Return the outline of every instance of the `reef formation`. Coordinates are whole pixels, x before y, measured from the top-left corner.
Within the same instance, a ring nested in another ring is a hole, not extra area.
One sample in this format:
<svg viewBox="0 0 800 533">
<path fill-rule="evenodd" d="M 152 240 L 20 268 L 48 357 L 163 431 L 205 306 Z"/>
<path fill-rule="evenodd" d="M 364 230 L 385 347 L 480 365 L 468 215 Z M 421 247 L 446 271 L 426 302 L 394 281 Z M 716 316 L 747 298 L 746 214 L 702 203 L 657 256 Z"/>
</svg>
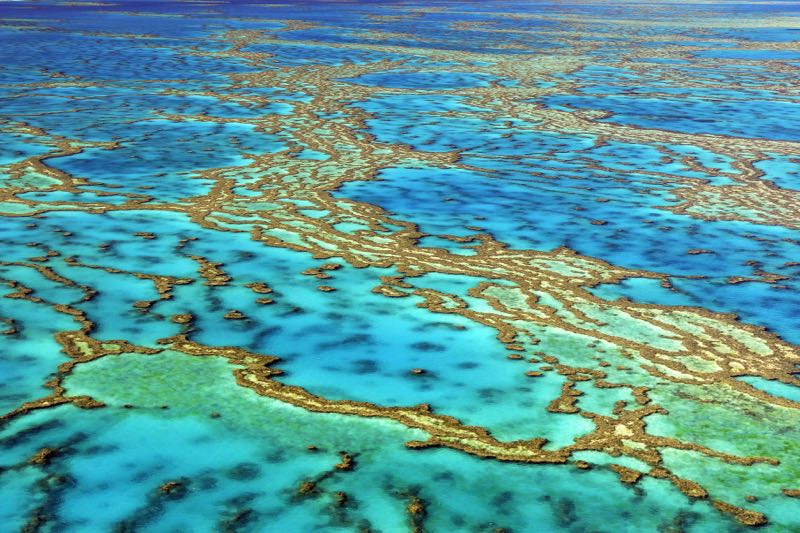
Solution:
<svg viewBox="0 0 800 533">
<path fill-rule="evenodd" d="M 775 531 L 797 531 L 800 488 L 800 209 L 799 8 L 782 2 L 685 4 L 667 1 L 619 6 L 601 2 L 289 2 L 277 4 L 204 1 L 159 2 L 1 2 L 2 92 L 0 174 L 1 243 L 0 476 L 2 530 L 270 530 L 736 531 L 759 525 Z"/>
</svg>

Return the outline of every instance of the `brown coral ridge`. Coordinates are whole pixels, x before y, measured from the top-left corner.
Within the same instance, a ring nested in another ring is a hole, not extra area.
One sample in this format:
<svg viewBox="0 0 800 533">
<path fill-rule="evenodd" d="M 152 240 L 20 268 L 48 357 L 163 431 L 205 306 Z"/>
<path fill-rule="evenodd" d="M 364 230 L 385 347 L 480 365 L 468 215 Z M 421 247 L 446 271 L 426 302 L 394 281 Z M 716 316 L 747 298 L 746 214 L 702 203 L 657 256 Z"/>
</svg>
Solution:
<svg viewBox="0 0 800 533">
<path fill-rule="evenodd" d="M 430 406 L 423 404 L 413 407 L 382 407 L 370 403 L 341 400 L 328 400 L 312 394 L 300 387 L 281 384 L 273 379 L 282 372 L 271 367 L 279 358 L 254 354 L 235 347 L 214 348 L 201 345 L 187 339 L 183 336 L 163 340 L 174 349 L 195 356 L 211 355 L 227 357 L 232 363 L 244 367 L 233 371 L 238 383 L 258 393 L 314 412 L 318 412 L 392 419 L 410 428 L 423 430 L 431 436 L 425 441 L 408 441 L 406 447 L 420 449 L 433 446 L 457 449 L 476 456 L 504 461 L 531 463 L 566 463 L 574 451 L 603 451 L 613 456 L 625 455 L 634 457 L 651 465 L 651 471 L 644 473 L 617 465 L 611 466 L 625 483 L 636 483 L 642 475 L 668 479 L 683 493 L 696 498 L 707 498 L 707 492 L 697 483 L 677 477 L 663 467 L 658 449 L 669 448 L 693 451 L 736 464 L 749 465 L 757 463 L 778 464 L 774 459 L 754 457 L 739 457 L 715 451 L 705 447 L 671 438 L 651 436 L 645 433 L 645 417 L 661 409 L 655 405 L 646 405 L 635 410 L 618 409 L 615 418 L 588 413 L 582 413 L 594 421 L 597 428 L 592 434 L 577 438 L 575 444 L 556 450 L 544 450 L 545 438 L 508 442 L 497 441 L 485 428 L 464 425 L 453 417 L 433 413 Z M 746 524 L 754 520 L 756 513 L 718 502 L 714 505 Z M 347 470 L 339 466 L 353 466 L 348 453 L 341 452 L 342 461 L 334 469 Z M 636 393 L 643 403 L 647 403 L 645 390 L 640 390 Z M 631 446 L 630 442 L 637 442 L 644 446 Z"/>
<path fill-rule="evenodd" d="M 51 460 L 59 454 L 59 450 L 55 448 L 45 447 L 37 451 L 28 461 L 29 464 L 38 465 L 45 465 L 49 464 Z"/>
<path fill-rule="evenodd" d="M 733 516 L 741 523 L 748 526 L 762 526 L 768 523 L 767 517 L 762 513 L 755 511 L 744 509 L 721 501 L 715 500 L 712 503 L 717 509 Z"/>
<path fill-rule="evenodd" d="M 411 530 L 415 533 L 420 533 L 425 532 L 424 523 L 428 513 L 425 501 L 418 496 L 412 494 L 406 506 L 406 510 L 411 526 Z"/>
<path fill-rule="evenodd" d="M 215 271 L 215 267 L 219 265 L 210 263 L 208 264 L 204 264 L 201 269 L 201 274 L 204 273 L 207 277 L 207 283 L 212 284 L 224 284 L 227 280 L 227 276 L 223 273 L 219 271 Z M 329 69 L 333 72 L 332 72 L 328 74 L 328 78 L 323 75 L 317 74 L 314 82 L 325 85 L 326 87 L 337 85 L 329 80 L 335 72 L 339 72 L 339 67 Z M 350 108 L 341 108 L 355 119 L 353 125 L 357 127 L 363 124 L 363 122 L 365 115 Z M 209 198 L 219 197 L 220 199 L 225 198 L 229 198 L 232 196 L 232 192 L 226 185 L 225 190 L 226 191 L 220 190 L 216 193 L 212 192 Z M 314 173 L 315 181 L 314 188 L 318 190 L 322 190 L 327 187 L 324 183 L 324 179 L 320 182 L 318 173 Z M 405 155 L 416 157 L 416 158 L 425 157 L 425 159 L 429 159 L 432 154 L 427 154 L 417 151 Z M 363 258 L 350 257 L 349 259 L 351 263 L 359 265 L 363 263 Z M 371 228 L 381 224 L 374 219 L 367 219 L 367 221 Z M 369 89 L 359 88 L 358 91 L 361 91 L 365 95 L 372 94 L 373 90 Z M 394 153 L 398 152 L 398 146 L 388 146 L 390 152 Z M 457 158 L 449 161 L 449 165 L 458 165 Z M 341 129 L 332 136 L 335 138 L 345 132 Z M 278 82 L 279 80 L 273 76 L 270 75 L 270 82 Z M 325 207 L 332 207 L 330 200 L 325 200 Z M 310 247 L 317 254 L 321 253 L 320 252 L 319 248 Z M 254 230 L 254 236 L 258 236 L 259 231 L 256 227 Z M 263 239 L 272 244 L 279 244 L 269 239 Z M 316 101 L 312 104 L 317 105 L 323 104 L 323 102 Z M 298 132 L 296 136 L 303 138 L 302 132 Z M 302 184 L 306 187 L 310 185 L 307 181 Z M 259 76 L 262 77 L 268 73 L 260 73 Z M 355 140 L 352 136 L 348 141 L 352 142 Z M 435 164 L 435 161 L 428 161 L 429 164 Z M 369 178 L 369 173 L 367 172 L 364 177 Z M 374 65 L 372 65 L 368 68 L 374 70 Z M 324 146 L 317 146 L 317 148 L 324 149 Z M 377 264 L 385 263 L 385 261 L 379 261 Z M 357 164 L 352 168 L 358 168 Z M 331 153 L 329 149 L 326 153 Z M 316 143 L 319 144 L 319 138 Z M 378 167 L 377 164 L 373 169 Z M 218 225 L 216 229 L 220 229 Z M 323 228 L 327 230 L 331 228 Z M 366 159 L 367 163 L 370 160 Z M 297 213 L 292 214 L 297 216 Z M 357 68 L 364 68 L 360 66 Z M 353 67 L 346 67 L 352 69 Z M 257 81 L 264 81 L 260 79 Z M 311 80 L 304 80 L 307 82 Z M 238 80 L 239 78 L 233 78 Z M 281 191 L 282 193 L 287 191 Z M 324 198 L 320 198 L 321 201 Z M 281 243 L 285 245 L 287 243 Z M 497 261 L 491 261 L 494 263 Z"/>
<path fill-rule="evenodd" d="M 732 137 L 721 135 L 690 134 L 597 121 L 609 114 L 598 109 L 569 112 L 547 108 L 532 101 L 538 96 L 556 93 L 575 93 L 581 83 L 558 78 L 558 74 L 576 72 L 597 59 L 590 55 L 599 47 L 590 41 L 562 37 L 565 49 L 544 57 L 531 47 L 528 54 L 479 53 L 438 49 L 431 46 L 410 47 L 381 44 L 286 40 L 281 38 L 281 32 L 263 32 L 248 30 L 231 30 L 214 38 L 229 45 L 227 49 L 210 51 L 190 49 L 185 54 L 235 58 L 260 65 L 273 54 L 245 52 L 243 47 L 255 44 L 268 45 L 278 48 L 284 45 L 389 52 L 401 57 L 453 61 L 463 70 L 481 72 L 476 63 L 492 63 L 501 76 L 523 82 L 516 86 L 493 83 L 491 87 L 460 88 L 459 93 L 471 104 L 487 108 L 496 115 L 524 118 L 532 129 L 542 131 L 566 131 L 594 135 L 605 141 L 691 144 L 732 158 L 735 172 L 724 172 L 704 166 L 692 157 L 673 153 L 664 157 L 679 159 L 692 167 L 714 175 L 722 175 L 738 183 L 736 187 L 711 186 L 700 181 L 662 172 L 653 174 L 683 185 L 676 194 L 685 199 L 684 204 L 673 209 L 701 218 L 738 218 L 745 209 L 730 209 L 723 213 L 704 212 L 709 194 L 724 197 L 735 207 L 758 208 L 758 199 L 770 197 L 770 207 L 760 209 L 756 223 L 795 224 L 794 218 L 776 214 L 789 212 L 794 192 L 779 188 L 761 178 L 763 173 L 753 166 L 767 153 L 790 154 L 797 152 L 797 143 Z M 324 102 L 320 96 L 309 106 L 293 101 L 299 115 L 314 116 L 304 112 L 315 108 L 329 109 L 343 98 L 357 100 L 376 94 L 403 93 L 402 89 L 369 87 L 335 80 L 369 72 L 409 67 L 401 60 L 332 66 L 314 65 L 314 74 L 307 67 L 281 68 L 231 76 L 233 83 L 244 84 L 249 82 L 289 89 L 315 87 L 317 95 L 330 95 Z M 623 59 L 624 66 L 635 72 L 662 77 L 667 81 L 678 81 L 685 86 L 706 87 L 702 83 L 676 73 L 655 73 L 656 68 L 635 60 L 640 53 L 652 57 L 655 52 L 645 45 L 657 37 L 628 33 L 629 49 Z M 267 103 L 263 97 L 208 91 L 200 93 L 223 99 L 236 99 L 254 105 Z M 679 57 L 698 64 L 703 59 L 679 51 L 695 48 L 674 46 L 663 57 Z M 37 135 L 52 138 L 51 142 L 62 150 L 74 149 L 68 139 L 52 137 L 38 130 Z M 154 199 L 133 195 L 123 207 L 144 206 Z M 277 117 L 259 117 L 260 127 L 273 130 Z M 54 155 L 26 159 L 26 164 L 35 165 Z M 555 84 L 554 88 L 545 89 L 532 82 L 545 80 Z M 13 192 L 8 198 L 37 209 L 33 202 L 16 198 Z M 685 40 L 685 36 L 664 33 L 663 39 Z M 35 131 L 24 123 L 12 123 L 9 127 Z M 243 121 L 216 117 L 199 117 L 200 120 Z M 69 202 L 47 202 L 58 208 L 68 208 Z M 112 209 L 98 202 L 90 207 L 100 210 Z M 188 94 L 193 92 L 171 89 L 167 94 Z M 585 28 L 576 27 L 572 34 L 587 34 Z M 481 31 L 501 33 L 512 31 L 482 28 Z M 72 85 L 89 82 L 74 81 L 58 82 Z M 776 63 L 775 68 L 788 69 L 788 65 Z M 445 90 L 426 91 L 437 94 L 452 92 Z M 173 205 L 161 205 L 161 209 L 176 209 Z M 730 41 L 740 48 L 748 43 Z M 297 132 L 302 136 L 304 131 L 315 131 L 313 127 Z M 355 114 L 351 108 L 345 108 L 352 118 Z M 39 86 L 51 86 L 54 82 L 45 82 Z M 355 123 L 363 127 L 363 117 Z"/>
<path fill-rule="evenodd" d="M 485 276 L 493 279 L 499 276 L 486 266 L 508 263 L 510 254 L 505 252 L 499 243 L 495 243 L 487 236 L 483 237 L 475 259 L 459 258 L 460 268 L 453 268 L 449 263 L 449 254 L 442 250 L 422 250 L 414 247 L 414 241 L 419 234 L 414 226 L 392 220 L 391 224 L 407 228 L 392 235 L 382 235 L 380 239 L 393 241 L 385 246 L 376 245 L 376 238 L 356 237 L 336 231 L 333 225 L 322 220 L 314 221 L 302 216 L 296 208 L 287 206 L 279 212 L 263 212 L 258 214 L 264 219 L 264 225 L 257 224 L 252 230 L 253 237 L 271 245 L 312 252 L 317 257 L 341 256 L 355 266 L 365 266 L 369 264 L 380 266 L 395 265 L 399 270 L 416 275 L 422 274 L 419 268 L 434 259 L 436 264 L 426 268 L 424 271 Z M 314 163 L 311 169 L 306 161 L 299 166 L 290 156 L 284 159 L 278 156 L 289 169 L 296 169 L 301 176 L 306 175 L 312 180 L 301 180 L 305 198 L 313 198 L 318 208 L 334 212 L 341 211 L 341 203 L 347 203 L 349 216 L 357 215 L 370 227 L 384 227 L 388 221 L 381 212 L 369 206 L 352 202 L 334 201 L 325 191 L 351 179 L 370 179 L 374 177 L 375 169 L 390 165 L 391 161 L 372 162 L 370 155 L 375 153 L 375 149 L 367 149 L 360 140 L 343 129 L 324 124 L 316 124 L 321 127 L 331 129 L 330 138 L 356 145 L 362 152 L 360 160 L 338 156 L 333 163 Z M 732 372 L 700 376 L 696 372 L 694 377 L 708 382 L 726 380 L 731 386 L 755 395 L 762 394 L 732 379 L 746 373 L 738 372 L 742 365 L 738 362 Z M 595 264 L 592 274 L 587 273 L 587 285 L 617 281 L 623 277 L 653 275 L 645 272 L 622 272 L 605 280 L 594 277 L 601 271 L 614 272 L 610 265 Z M 439 162 L 431 158 L 434 154 L 417 151 L 403 153 L 399 146 L 387 145 L 384 149 L 390 154 L 402 154 L 406 157 L 420 159 L 433 166 L 445 163 L 451 166 L 459 166 L 457 158 Z M 648 369 L 661 376 L 666 374 L 658 368 L 666 366 L 675 372 L 687 373 L 684 366 L 676 363 L 677 359 L 667 354 L 658 354 L 657 365 L 648 365 Z M 335 163 L 339 167 L 348 168 L 353 175 L 337 179 L 332 183 L 326 183 L 321 171 Z M 510 276 L 504 271 L 504 279 L 540 279 L 544 273 L 541 269 L 531 268 L 530 262 L 524 269 L 527 273 L 519 272 L 519 276 Z M 770 369 L 772 379 L 791 380 L 790 368 L 792 362 L 782 361 L 779 368 Z M 363 121 L 363 114 L 350 108 L 340 108 L 353 118 L 353 127 L 357 128 Z M 331 146 L 325 146 L 326 138 L 317 136 L 314 141 L 316 148 L 330 154 L 334 150 Z M 390 296 L 405 296 L 403 292 L 391 287 L 381 286 L 375 291 Z M 273 236 L 275 229 L 296 235 L 297 239 L 285 240 Z M 296 188 L 296 184 L 286 189 L 277 189 L 269 198 L 287 194 Z M 220 209 L 231 214 L 242 213 L 228 205 L 220 205 Z M 626 312 L 647 308 L 642 305 L 628 304 Z M 586 294 L 574 295 L 583 300 L 591 300 L 596 304 L 601 303 Z M 227 184 L 224 193 L 221 189 L 218 195 L 229 199 L 231 192 Z M 564 258 L 565 250 L 556 262 L 569 264 L 574 261 Z M 646 346 L 636 346 L 646 355 L 655 354 Z M 797 352 L 783 349 L 783 353 L 798 360 Z M 450 298 L 458 308 L 465 308 L 464 303 Z M 544 310 L 552 319 L 558 319 L 552 310 Z M 638 313 L 637 319 L 653 320 Z M 298 131 L 295 135 L 310 142 Z M 308 231 L 313 227 L 315 232 L 312 238 Z M 553 285 L 558 285 L 565 280 L 553 281 Z M 327 88 L 332 83 L 328 81 L 323 84 Z M 297 230 L 304 225 L 310 229 Z M 269 227 L 269 234 L 265 232 L 264 227 Z M 666 329 L 663 324 L 658 324 L 659 328 Z M 623 343 L 625 339 L 613 339 Z M 540 258 L 547 254 L 537 253 Z M 315 79 L 318 84 L 323 82 L 319 79 Z M 324 102 L 314 102 L 318 106 Z M 203 217 L 201 223 L 209 219 Z M 279 81 L 271 78 L 270 82 Z M 580 260 L 589 261 L 588 257 Z"/>
<path fill-rule="evenodd" d="M 648 405 L 647 390 L 643 388 L 632 389 L 641 407 L 635 410 L 617 409 L 613 418 L 586 413 L 580 414 L 593 419 L 598 429 L 592 434 L 579 438 L 574 445 L 557 451 L 542 450 L 544 439 L 499 443 L 483 428 L 461 425 L 459 421 L 449 416 L 434 414 L 427 405 L 405 408 L 386 408 L 364 402 L 332 401 L 311 394 L 299 387 L 287 386 L 273 380 L 281 371 L 269 367 L 278 359 L 250 353 L 235 347 L 215 348 L 199 345 L 181 336 L 160 341 L 188 355 L 203 355 L 222 356 L 243 367 L 235 372 L 238 383 L 261 394 L 314 411 L 393 419 L 409 427 L 424 430 L 432 436 L 425 442 L 414 441 L 407 444 L 412 448 L 442 446 L 461 450 L 478 456 L 507 461 L 534 463 L 565 463 L 573 451 L 588 450 L 603 450 L 614 455 L 627 454 L 638 458 L 659 469 L 660 462 L 659 447 L 673 447 L 697 451 L 732 462 L 747 464 L 769 460 L 756 458 L 737 458 L 671 439 L 651 437 L 644 432 L 644 417 L 660 410 L 657 406 Z M 123 341 L 99 343 L 87 335 L 93 326 L 82 314 L 70 308 L 59 308 L 84 324 L 83 329 L 59 333 L 57 338 L 71 360 L 61 365 L 58 377 L 50 385 L 55 391 L 51 397 L 28 404 L 6 416 L 15 416 L 33 408 L 40 408 L 68 402 L 86 407 L 103 405 L 90 398 L 66 396 L 60 381 L 77 364 L 91 361 L 103 356 L 124 353 L 154 354 L 159 351 L 131 345 Z M 562 364 L 553 356 L 540 354 L 541 360 L 555 365 L 556 370 L 570 379 L 562 391 L 562 403 L 556 404 L 561 412 L 580 412 L 572 402 L 575 396 L 574 383 L 586 379 L 596 379 L 599 386 L 618 386 L 604 382 L 605 372 L 587 368 L 573 368 Z M 424 293 L 431 297 L 427 305 L 434 311 L 442 312 L 441 305 L 447 299 L 433 293 Z M 702 498 L 702 489 L 684 490 L 686 485 L 673 476 L 666 475 L 683 491 Z M 506 340 L 508 349 L 525 350 L 522 346 L 509 343 L 514 337 L 502 334 L 507 328 L 499 334 Z M 643 443 L 644 448 L 627 446 L 626 441 Z M 728 511 L 734 507 L 719 507 Z M 465 307 L 456 308 L 466 313 Z"/>
<path fill-rule="evenodd" d="M 171 480 L 164 483 L 159 487 L 159 491 L 163 494 L 173 496 L 181 496 L 186 493 L 187 489 L 185 480 Z"/>
</svg>

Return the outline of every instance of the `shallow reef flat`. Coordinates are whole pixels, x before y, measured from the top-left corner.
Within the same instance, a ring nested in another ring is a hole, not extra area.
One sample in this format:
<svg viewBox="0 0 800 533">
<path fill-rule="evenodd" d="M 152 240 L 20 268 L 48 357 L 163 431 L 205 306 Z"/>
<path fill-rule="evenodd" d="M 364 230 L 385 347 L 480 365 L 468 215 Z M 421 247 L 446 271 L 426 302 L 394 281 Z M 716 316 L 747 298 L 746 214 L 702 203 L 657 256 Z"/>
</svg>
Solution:
<svg viewBox="0 0 800 533">
<path fill-rule="evenodd" d="M 0 445 L 0 531 L 300 531 L 685 532 L 800 531 L 800 58 L 800 4 L 779 1 L 627 2 L 420 1 L 0 1 Z"/>
</svg>

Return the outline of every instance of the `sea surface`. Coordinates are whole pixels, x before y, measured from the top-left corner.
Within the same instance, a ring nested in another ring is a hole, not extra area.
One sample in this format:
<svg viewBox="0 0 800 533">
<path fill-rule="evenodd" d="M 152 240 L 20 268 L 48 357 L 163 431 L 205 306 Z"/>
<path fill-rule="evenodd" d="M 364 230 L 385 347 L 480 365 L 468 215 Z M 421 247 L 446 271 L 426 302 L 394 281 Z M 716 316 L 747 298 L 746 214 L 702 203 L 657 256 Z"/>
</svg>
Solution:
<svg viewBox="0 0 800 533">
<path fill-rule="evenodd" d="M 678 532 L 800 531 L 800 3 L 787 1 L 470 1 L 123 1 L 0 0 L 0 532 L 317 532 Z"/>
</svg>

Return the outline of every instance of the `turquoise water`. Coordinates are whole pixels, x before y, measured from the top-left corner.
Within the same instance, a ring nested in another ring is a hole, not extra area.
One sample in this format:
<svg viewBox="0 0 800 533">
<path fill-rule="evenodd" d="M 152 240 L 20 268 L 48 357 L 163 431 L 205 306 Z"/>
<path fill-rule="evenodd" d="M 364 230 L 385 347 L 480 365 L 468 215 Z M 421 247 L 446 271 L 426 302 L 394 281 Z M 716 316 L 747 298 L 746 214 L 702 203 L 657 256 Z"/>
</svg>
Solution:
<svg viewBox="0 0 800 533">
<path fill-rule="evenodd" d="M 0 531 L 632 531 L 794 531 L 798 529 L 800 393 L 800 149 L 797 33 L 800 11 L 793 3 L 638 3 L 623 7 L 591 2 L 183 2 L 0 2 L 0 480 Z"/>
</svg>

